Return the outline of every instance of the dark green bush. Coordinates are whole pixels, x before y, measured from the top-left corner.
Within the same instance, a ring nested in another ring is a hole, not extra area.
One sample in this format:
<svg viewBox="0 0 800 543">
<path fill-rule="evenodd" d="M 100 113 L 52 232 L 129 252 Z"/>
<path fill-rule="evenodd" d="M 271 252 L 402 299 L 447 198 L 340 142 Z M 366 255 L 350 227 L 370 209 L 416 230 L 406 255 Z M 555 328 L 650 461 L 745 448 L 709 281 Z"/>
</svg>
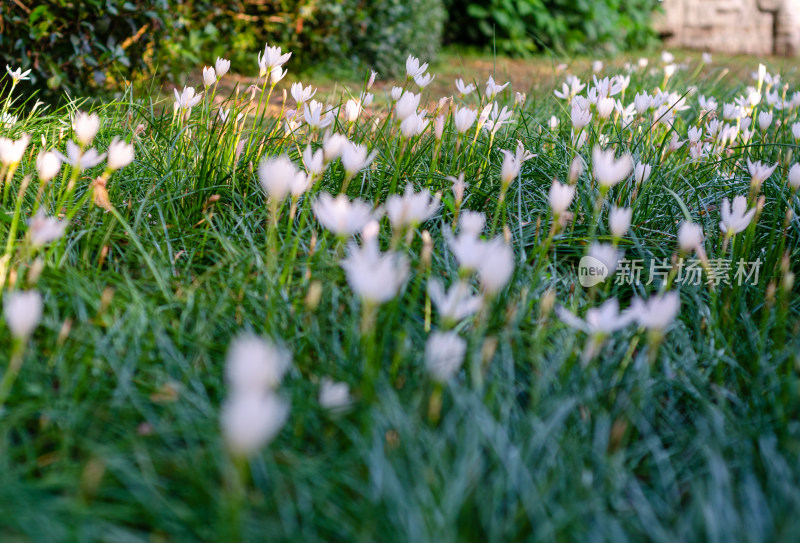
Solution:
<svg viewBox="0 0 800 543">
<path fill-rule="evenodd" d="M 500 53 L 522 55 L 541 50 L 554 50 L 560 53 L 616 52 L 625 49 L 644 47 L 655 43 L 656 35 L 650 25 L 652 14 L 658 5 L 658 0 L 468 0 L 447 0 L 450 16 L 447 28 L 447 40 L 453 42 L 481 45 L 494 44 Z"/>
<path fill-rule="evenodd" d="M 3 0 L 0 5 L 0 69 L 4 69 L 6 64 L 31 70 L 31 82 L 35 88 L 66 91 L 75 93 L 111 87 L 122 78 L 130 77 L 132 71 L 154 57 L 159 39 L 165 29 L 169 0 L 51 0 L 25 1 Z"/>
</svg>

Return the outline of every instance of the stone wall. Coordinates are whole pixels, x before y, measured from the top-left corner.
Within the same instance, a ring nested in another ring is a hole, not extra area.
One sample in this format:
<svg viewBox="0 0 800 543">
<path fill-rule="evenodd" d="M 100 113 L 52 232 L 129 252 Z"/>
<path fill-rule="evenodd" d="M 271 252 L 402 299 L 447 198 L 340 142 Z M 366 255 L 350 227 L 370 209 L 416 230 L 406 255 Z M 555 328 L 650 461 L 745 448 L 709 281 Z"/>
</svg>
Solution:
<svg viewBox="0 0 800 543">
<path fill-rule="evenodd" d="M 656 26 L 664 38 L 667 46 L 684 47 L 733 54 L 769 55 L 773 54 L 793 56 L 800 52 L 800 0 L 664 0 L 662 4 L 664 12 L 658 19 Z"/>
</svg>

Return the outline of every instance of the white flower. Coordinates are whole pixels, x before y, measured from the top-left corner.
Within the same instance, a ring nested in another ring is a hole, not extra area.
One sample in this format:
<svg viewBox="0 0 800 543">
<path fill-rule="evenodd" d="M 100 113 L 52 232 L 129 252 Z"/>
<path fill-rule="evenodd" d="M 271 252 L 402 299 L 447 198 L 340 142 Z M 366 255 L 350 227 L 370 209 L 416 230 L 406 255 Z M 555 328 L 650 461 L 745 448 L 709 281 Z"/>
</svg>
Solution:
<svg viewBox="0 0 800 543">
<path fill-rule="evenodd" d="M 52 151 L 46 151 L 42 150 L 38 155 L 36 161 L 36 166 L 40 182 L 48 182 L 54 178 L 58 173 L 61 167 L 61 161 L 56 153 Z"/>
<path fill-rule="evenodd" d="M 599 97 L 597 101 L 596 107 L 597 113 L 599 118 L 604 119 L 609 118 L 615 107 L 615 102 L 613 98 L 607 97 Z"/>
<path fill-rule="evenodd" d="M 495 135 L 503 125 L 512 123 L 514 122 L 509 120 L 513 115 L 513 110 L 509 110 L 506 106 L 503 106 L 502 110 L 499 110 L 497 103 L 495 101 L 492 105 L 491 113 L 489 119 L 485 120 L 484 127 Z"/>
<path fill-rule="evenodd" d="M 798 123 L 793 123 L 791 126 L 792 133 L 795 140 L 800 140 L 800 122 L 796 122 Z"/>
<path fill-rule="evenodd" d="M 66 144 L 67 155 L 66 156 L 56 151 L 59 159 L 63 162 L 68 164 L 74 168 L 77 168 L 82 171 L 100 164 L 106 157 L 106 153 L 99 154 L 93 147 L 83 152 L 79 146 L 73 141 L 68 141 Z"/>
<path fill-rule="evenodd" d="M 759 128 L 763 131 L 767 130 L 772 123 L 773 119 L 773 115 L 771 112 L 763 111 L 759 113 L 758 118 Z"/>
<path fill-rule="evenodd" d="M 217 82 L 217 76 L 214 67 L 204 67 L 202 73 L 204 87 L 207 88 Z"/>
<path fill-rule="evenodd" d="M 273 86 L 279 82 L 287 75 L 288 71 L 280 67 L 276 67 L 270 71 L 269 75 L 270 83 Z"/>
<path fill-rule="evenodd" d="M 353 99 L 349 99 L 345 104 L 343 109 L 345 120 L 350 123 L 354 123 L 358 118 L 362 111 L 362 107 L 360 101 Z"/>
<path fill-rule="evenodd" d="M 792 189 L 796 190 L 800 188 L 800 164 L 794 164 L 790 169 L 788 175 L 788 182 Z"/>
<path fill-rule="evenodd" d="M 594 175 L 598 183 L 603 187 L 612 187 L 627 177 L 631 173 L 632 163 L 630 154 L 626 153 L 619 159 L 615 158 L 614 149 L 602 150 L 599 146 L 595 146 L 592 154 Z"/>
<path fill-rule="evenodd" d="M 445 292 L 442 282 L 437 278 L 431 278 L 428 283 L 428 293 L 434 305 L 442 318 L 447 322 L 458 322 L 475 313 L 482 307 L 483 299 L 479 296 L 472 295 L 468 284 L 463 281 L 458 281 L 451 286 L 449 290 Z"/>
<path fill-rule="evenodd" d="M 439 207 L 440 200 L 438 195 L 433 199 L 428 189 L 424 189 L 420 192 L 414 193 L 412 185 L 407 184 L 403 195 L 393 195 L 388 198 L 385 205 L 386 213 L 394 229 L 402 229 L 408 227 L 412 227 L 429 219 L 435 214 Z"/>
<path fill-rule="evenodd" d="M 583 331 L 592 336 L 604 336 L 623 328 L 629 324 L 635 316 L 629 312 L 620 313 L 618 301 L 614 298 L 610 298 L 598 307 L 588 309 L 584 320 L 582 320 L 561 306 L 555 309 L 559 318 L 571 327 Z"/>
<path fill-rule="evenodd" d="M 624 254 L 611 244 L 593 242 L 589 247 L 588 256 L 596 259 L 606 266 L 609 275 L 613 274 L 617 267 L 619 261 Z"/>
<path fill-rule="evenodd" d="M 25 340 L 29 338 L 38 325 L 42 317 L 43 305 L 42 298 L 38 291 L 16 291 L 12 292 L 7 292 L 4 297 L 4 315 L 6 323 L 14 337 L 18 339 Z"/>
<path fill-rule="evenodd" d="M 344 193 L 334 197 L 323 191 L 312 205 L 313 210 L 318 221 L 327 229 L 339 236 L 351 236 L 360 232 L 376 215 L 371 205 L 361 200 L 357 199 L 351 202 Z"/>
<path fill-rule="evenodd" d="M 16 70 L 12 70 L 9 65 L 6 65 L 6 70 L 9 75 L 12 79 L 13 84 L 16 85 L 19 81 L 24 80 L 30 80 L 29 74 L 31 73 L 31 69 L 29 69 L 24 72 L 23 73 L 21 68 L 17 68 Z"/>
<path fill-rule="evenodd" d="M 461 219 L 462 231 L 459 235 L 454 237 L 449 231 L 445 231 L 444 234 L 450 248 L 459 264 L 459 267 L 462 272 L 470 272 L 477 269 L 481 263 L 484 257 L 485 242 L 478 237 L 481 229 L 483 228 L 483 215 L 475 212 L 470 213 L 464 212 Z M 480 215 L 481 224 L 469 224 L 469 229 L 464 228 L 464 219 L 469 218 L 473 221 Z M 477 231 L 473 230 L 478 226 Z"/>
<path fill-rule="evenodd" d="M 349 142 L 341 149 L 341 160 L 347 176 L 351 177 L 369 165 L 377 155 L 377 151 L 368 154 L 368 150 L 365 146 Z"/>
<path fill-rule="evenodd" d="M 414 78 L 415 83 L 421 88 L 427 87 L 433 80 L 436 76 L 429 73 L 422 75 L 420 75 Z"/>
<path fill-rule="evenodd" d="M 454 115 L 454 121 L 457 132 L 461 135 L 471 128 L 477 118 L 478 112 L 468 107 L 462 107 L 457 109 Z"/>
<path fill-rule="evenodd" d="M 647 181 L 651 174 L 652 168 L 649 164 L 643 163 L 636 163 L 634 170 L 634 178 L 637 184 L 641 184 Z"/>
<path fill-rule="evenodd" d="M 340 263 L 346 274 L 350 287 L 365 301 L 372 304 L 379 304 L 387 302 L 396 296 L 408 277 L 408 262 L 405 256 L 394 252 L 381 253 L 378 247 L 377 234 L 365 237 L 363 244 L 360 248 L 354 243 L 350 243 L 348 247 L 348 257 Z"/>
<path fill-rule="evenodd" d="M 326 135 L 323 141 L 323 149 L 325 161 L 329 162 L 340 156 L 345 148 L 350 145 L 349 139 L 341 134 L 336 133 L 332 134 L 326 134 Z"/>
<path fill-rule="evenodd" d="M 682 222 L 679 227 L 678 234 L 678 244 L 681 251 L 688 253 L 692 251 L 697 251 L 701 250 L 703 242 L 703 231 L 700 225 L 690 222 Z"/>
<path fill-rule="evenodd" d="M 522 142 L 518 140 L 518 144 L 514 154 L 507 150 L 501 150 L 504 156 L 504 159 L 501 168 L 501 181 L 503 185 L 509 185 L 519 174 L 522 164 L 526 161 L 537 156 L 526 150 Z"/>
<path fill-rule="evenodd" d="M 447 332 L 436 331 L 430 334 L 425 347 L 425 362 L 427 370 L 433 380 L 442 383 L 449 381 L 459 370 L 462 366 L 467 347 L 466 341 L 453 331 Z"/>
<path fill-rule="evenodd" d="M 11 138 L 0 137 L 0 164 L 7 167 L 21 162 L 25 151 L 30 141 L 30 136 L 27 134 L 23 134 L 19 139 L 15 140 L 9 139 Z"/>
<path fill-rule="evenodd" d="M 109 170 L 116 171 L 128 165 L 133 161 L 134 155 L 134 148 L 132 144 L 129 144 L 115 137 L 109 145 L 107 153 L 108 153 L 108 157 L 107 166 Z"/>
<path fill-rule="evenodd" d="M 418 114 L 413 114 L 403 119 L 400 125 L 400 130 L 404 138 L 410 138 L 421 134 L 427 127 L 430 121 L 424 118 L 427 112 L 424 111 Z"/>
<path fill-rule="evenodd" d="M 575 187 L 570 185 L 562 184 L 554 179 L 549 192 L 549 203 L 554 215 L 558 216 L 564 213 L 570 206 L 575 194 Z"/>
<path fill-rule="evenodd" d="M 229 71 L 231 62 L 228 60 L 218 57 L 215 63 L 215 72 L 218 79 L 222 77 Z"/>
<path fill-rule="evenodd" d="M 34 217 L 30 220 L 28 233 L 31 244 L 35 247 L 40 247 L 64 236 L 68 221 L 60 221 L 55 217 L 47 217 L 41 207 Z"/>
<path fill-rule="evenodd" d="M 571 110 L 571 119 L 573 127 L 576 131 L 580 131 L 591 122 L 592 114 L 588 108 L 584 109 L 574 101 Z"/>
<path fill-rule="evenodd" d="M 292 53 L 290 52 L 283 54 L 281 48 L 282 47 L 271 47 L 266 44 L 263 54 L 259 53 L 257 60 L 260 70 L 260 77 L 263 77 L 272 73 L 276 68 L 280 69 L 291 57 Z"/>
<path fill-rule="evenodd" d="M 423 75 L 428 67 L 427 63 L 420 65 L 419 59 L 409 54 L 406 61 L 406 74 L 409 79 L 414 79 Z"/>
<path fill-rule="evenodd" d="M 560 121 L 554 114 L 553 116 L 551 116 L 548 122 L 548 126 L 551 131 L 555 131 L 559 127 Z"/>
<path fill-rule="evenodd" d="M 323 173 L 325 168 L 324 159 L 324 153 L 322 149 L 319 149 L 315 152 L 309 144 L 303 152 L 303 162 L 309 175 L 315 177 L 319 176 Z"/>
<path fill-rule="evenodd" d="M 185 111 L 189 110 L 200 102 L 202 98 L 202 94 L 196 94 L 194 88 L 185 86 L 182 92 L 178 93 L 178 89 L 174 89 L 175 101 L 179 108 Z"/>
<path fill-rule="evenodd" d="M 395 102 L 399 100 L 403 93 L 404 89 L 401 87 L 394 86 L 396 87 L 392 87 L 390 94 L 391 95 L 391 99 Z"/>
<path fill-rule="evenodd" d="M 748 158 L 747 162 L 748 170 L 751 176 L 751 185 L 760 186 L 766 179 L 770 177 L 777 167 L 777 164 L 770 166 L 758 161 L 750 161 Z"/>
<path fill-rule="evenodd" d="M 306 174 L 297 168 L 287 155 L 282 155 L 277 157 L 265 157 L 262 161 L 258 168 L 259 178 L 262 187 L 267 195 L 276 202 L 282 202 L 289 194 L 293 185 L 300 183 L 306 178 Z"/>
<path fill-rule="evenodd" d="M 678 314 L 680 307 L 680 295 L 676 292 L 672 291 L 661 295 L 654 295 L 645 301 L 640 298 L 635 298 L 631 306 L 631 310 L 640 326 L 655 331 L 663 331 L 668 327 Z"/>
<path fill-rule="evenodd" d="M 642 115 L 652 107 L 652 99 L 645 90 L 642 94 L 637 93 L 634 98 L 634 106 L 638 114 Z"/>
<path fill-rule="evenodd" d="M 315 95 L 317 91 L 310 85 L 304 88 L 302 83 L 297 82 L 292 84 L 290 91 L 293 98 L 298 105 L 305 103 L 309 100 Z"/>
<path fill-rule="evenodd" d="M 271 342 L 254 335 L 247 334 L 235 338 L 230 345 L 226 358 L 226 379 L 234 394 L 240 394 L 261 393 L 269 389 L 274 389 L 279 386 L 283 377 L 291 362 L 291 354 L 285 349 Z"/>
<path fill-rule="evenodd" d="M 324 105 L 314 100 L 312 100 L 303 104 L 304 112 L 303 116 L 306 123 L 311 127 L 319 129 L 328 127 L 334 120 L 334 115 L 330 111 L 323 116 Z"/>
<path fill-rule="evenodd" d="M 287 401 L 273 394 L 234 394 L 223 406 L 221 412 L 221 423 L 224 437 L 228 446 L 233 453 L 239 455 L 249 455 L 256 452 L 275 437 L 286 422 L 289 412 L 289 405 Z"/>
<path fill-rule="evenodd" d="M 489 100 L 493 100 L 495 96 L 509 85 L 509 81 L 501 85 L 495 82 L 492 76 L 489 76 L 486 84 L 485 93 L 485 97 Z"/>
<path fill-rule="evenodd" d="M 603 70 L 603 66 L 604 66 L 603 62 L 599 60 L 596 60 L 592 62 L 592 71 L 596 73 L 600 72 Z"/>
<path fill-rule="evenodd" d="M 335 413 L 344 411 L 351 405 L 352 401 L 349 390 L 349 384 L 342 382 L 335 382 L 326 376 L 321 380 L 319 394 L 319 403 L 322 408 Z"/>
<path fill-rule="evenodd" d="M 756 212 L 755 208 L 747 210 L 747 201 L 745 196 L 735 196 L 732 207 L 727 197 L 722 201 L 720 229 L 725 235 L 729 237 L 739 233 L 748 227 Z"/>
<path fill-rule="evenodd" d="M 367 90 L 371 89 L 374 84 L 375 81 L 378 74 L 375 70 L 370 70 L 370 76 L 368 79 L 366 87 Z"/>
<path fill-rule="evenodd" d="M 624 236 L 630 226 L 633 210 L 630 208 L 624 208 L 612 207 L 609 213 L 609 227 L 613 237 L 620 238 Z"/>
<path fill-rule="evenodd" d="M 455 80 L 455 85 L 459 93 L 462 98 L 467 95 L 471 94 L 476 88 L 475 84 L 470 83 L 465 86 L 463 79 L 459 78 Z"/>
<path fill-rule="evenodd" d="M 514 257 L 514 252 L 505 242 L 502 237 L 498 237 L 483 244 L 481 251 L 482 255 L 481 260 L 478 264 L 477 269 L 482 288 L 488 295 L 494 295 L 504 288 L 510 279 L 515 268 Z"/>
<path fill-rule="evenodd" d="M 415 115 L 420 102 L 421 95 L 410 92 L 405 92 L 397 101 L 395 107 L 395 116 L 401 121 L 412 115 Z"/>
</svg>

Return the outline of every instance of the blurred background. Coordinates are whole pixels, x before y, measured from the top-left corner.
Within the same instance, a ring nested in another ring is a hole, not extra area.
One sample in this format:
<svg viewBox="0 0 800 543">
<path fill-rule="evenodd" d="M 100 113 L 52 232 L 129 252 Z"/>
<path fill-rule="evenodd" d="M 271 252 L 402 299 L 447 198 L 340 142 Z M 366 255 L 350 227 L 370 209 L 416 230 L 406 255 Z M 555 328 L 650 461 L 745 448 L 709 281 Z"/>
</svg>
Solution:
<svg viewBox="0 0 800 543">
<path fill-rule="evenodd" d="M 252 75 L 256 70 L 256 54 L 267 43 L 292 51 L 291 72 L 343 78 L 362 77 L 368 67 L 388 78 L 398 74 L 408 53 L 433 61 L 441 51 L 473 52 L 477 55 L 513 57 L 583 55 L 608 56 L 625 50 L 650 48 L 659 43 L 653 16 L 661 9 L 657 0 L 129 0 L 3 0 L 0 4 L 0 63 L 31 70 L 31 82 L 41 97 L 90 96 L 117 89 L 126 81 L 153 83 L 155 87 L 183 81 L 187 72 L 193 72 L 220 56 L 232 60 L 232 71 Z"/>
</svg>

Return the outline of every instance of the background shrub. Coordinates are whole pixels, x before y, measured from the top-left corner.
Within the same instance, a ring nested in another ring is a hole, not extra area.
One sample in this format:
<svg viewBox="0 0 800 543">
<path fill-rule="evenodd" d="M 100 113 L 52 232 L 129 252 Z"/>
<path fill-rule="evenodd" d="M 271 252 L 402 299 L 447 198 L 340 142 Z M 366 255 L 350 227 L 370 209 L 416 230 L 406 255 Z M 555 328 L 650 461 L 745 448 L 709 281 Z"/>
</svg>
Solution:
<svg viewBox="0 0 800 543">
<path fill-rule="evenodd" d="M 616 52 L 624 49 L 646 47 L 656 42 L 656 35 L 650 24 L 652 14 L 659 4 L 657 0 L 469 0 L 464 10 L 464 0 L 447 0 L 449 15 L 446 35 L 448 42 L 469 43 L 481 46 L 493 43 L 500 53 L 522 55 L 545 49 L 552 49 L 560 53 L 585 53 L 595 51 Z"/>
</svg>

